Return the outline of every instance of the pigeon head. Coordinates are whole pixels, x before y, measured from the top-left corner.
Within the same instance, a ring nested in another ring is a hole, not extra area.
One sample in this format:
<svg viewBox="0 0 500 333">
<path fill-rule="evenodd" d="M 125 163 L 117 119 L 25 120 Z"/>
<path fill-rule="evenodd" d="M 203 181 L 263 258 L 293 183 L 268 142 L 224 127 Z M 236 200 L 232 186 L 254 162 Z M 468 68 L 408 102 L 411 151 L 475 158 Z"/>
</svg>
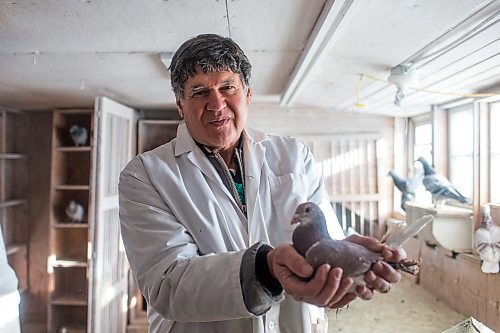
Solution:
<svg viewBox="0 0 500 333">
<path fill-rule="evenodd" d="M 424 175 L 426 176 L 431 175 L 436 173 L 432 166 L 430 165 L 424 157 L 420 157 L 416 160 L 419 161 L 421 163 L 424 169 Z"/>
<path fill-rule="evenodd" d="M 297 208 L 296 211 L 291 220 L 291 224 L 298 224 L 293 233 L 292 238 L 294 246 L 298 253 L 304 256 L 306 251 L 315 243 L 324 239 L 330 239 L 324 215 L 319 206 L 311 202 L 301 203 Z"/>
<path fill-rule="evenodd" d="M 73 200 L 71 200 L 68 205 L 68 209 L 72 211 L 76 210 L 76 206 L 77 206 L 75 201 Z"/>
<path fill-rule="evenodd" d="M 75 125 L 71 126 L 70 130 L 70 134 L 75 135 L 79 134 L 80 132 L 81 134 L 81 129 L 78 125 Z"/>
</svg>

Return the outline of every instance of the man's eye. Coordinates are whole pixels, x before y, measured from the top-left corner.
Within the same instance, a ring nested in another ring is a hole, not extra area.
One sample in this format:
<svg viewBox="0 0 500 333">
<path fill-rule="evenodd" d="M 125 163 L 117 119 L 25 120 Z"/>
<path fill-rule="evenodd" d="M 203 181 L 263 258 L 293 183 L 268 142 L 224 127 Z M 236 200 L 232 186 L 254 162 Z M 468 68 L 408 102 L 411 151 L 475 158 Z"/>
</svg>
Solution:
<svg viewBox="0 0 500 333">
<path fill-rule="evenodd" d="M 231 86 L 225 86 L 221 87 L 221 90 L 227 92 L 233 92 L 237 89 L 235 88 L 237 87 L 233 86 L 229 85 Z"/>
<path fill-rule="evenodd" d="M 192 97 L 200 97 L 205 96 L 209 93 L 208 92 L 204 90 L 199 90 L 201 91 L 196 91 L 191 94 Z"/>
</svg>

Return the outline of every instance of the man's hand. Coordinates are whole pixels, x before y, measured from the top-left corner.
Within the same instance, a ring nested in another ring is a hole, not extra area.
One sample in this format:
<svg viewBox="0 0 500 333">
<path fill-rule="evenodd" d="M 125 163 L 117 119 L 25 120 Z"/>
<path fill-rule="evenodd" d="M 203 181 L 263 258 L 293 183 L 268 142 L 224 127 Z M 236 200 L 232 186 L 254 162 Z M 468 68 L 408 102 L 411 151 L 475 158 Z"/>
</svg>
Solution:
<svg viewBox="0 0 500 333">
<path fill-rule="evenodd" d="M 323 307 L 334 308 L 342 308 L 356 298 L 356 294 L 347 292 L 353 283 L 352 279 L 348 277 L 342 279 L 342 268 L 332 268 L 327 264 L 320 266 L 315 273 L 312 266 L 295 250 L 291 244 L 282 244 L 269 252 L 267 256 L 267 260 L 270 272 L 279 281 L 286 292 L 297 300 Z"/>
<path fill-rule="evenodd" d="M 360 297 L 364 299 L 371 299 L 373 295 L 369 296 L 371 287 L 372 288 L 382 293 L 387 293 L 391 288 L 391 284 L 396 283 L 400 280 L 401 274 L 384 261 L 380 261 L 372 265 L 371 269 L 364 276 L 367 286 L 357 288 L 357 292 Z M 362 245 L 374 252 L 378 252 L 382 253 L 384 260 L 392 262 L 398 262 L 407 257 L 403 248 L 392 248 L 382 243 L 375 238 L 357 235 L 351 235 L 345 239 L 347 240 Z"/>
</svg>

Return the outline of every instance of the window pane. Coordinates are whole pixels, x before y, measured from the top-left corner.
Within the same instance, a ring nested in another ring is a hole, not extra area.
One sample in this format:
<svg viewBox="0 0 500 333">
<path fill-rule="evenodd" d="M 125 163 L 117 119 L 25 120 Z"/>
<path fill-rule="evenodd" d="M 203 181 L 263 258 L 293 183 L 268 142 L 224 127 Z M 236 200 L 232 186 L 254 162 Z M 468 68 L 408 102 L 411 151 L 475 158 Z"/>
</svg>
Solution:
<svg viewBox="0 0 500 333">
<path fill-rule="evenodd" d="M 491 201 L 496 203 L 500 203 L 500 154 L 492 157 L 491 166 Z"/>
<path fill-rule="evenodd" d="M 415 133 L 414 142 L 413 155 L 415 160 L 420 157 L 424 157 L 431 165 L 433 164 L 432 151 L 432 124 L 423 124 L 415 126 Z M 418 166 L 421 164 L 417 162 Z"/>
<path fill-rule="evenodd" d="M 424 124 L 415 127 L 415 144 L 419 145 L 422 144 L 428 144 L 432 143 L 432 125 L 430 124 Z"/>
<path fill-rule="evenodd" d="M 491 105 L 491 125 L 490 129 L 491 139 L 491 150 L 492 154 L 500 154 L 500 101 L 499 103 L 495 103 Z"/>
<path fill-rule="evenodd" d="M 491 201 L 496 203 L 500 203 L 500 103 L 499 102 L 491 104 L 491 112 L 490 131 L 491 139 L 490 143 L 491 151 L 490 187 L 491 197 Z"/>
<path fill-rule="evenodd" d="M 459 155 L 463 155 L 472 154 L 473 150 L 473 115 L 472 110 L 465 110 L 467 111 L 451 112 L 450 115 L 450 121 L 449 125 L 450 131 L 450 153 L 452 156 Z"/>
<path fill-rule="evenodd" d="M 463 195 L 468 198 L 472 199 L 473 191 L 473 162 L 472 157 L 466 156 L 464 157 L 455 157 L 450 159 L 450 181 L 455 188 Z"/>
<path fill-rule="evenodd" d="M 449 153 L 450 157 L 449 162 L 449 179 L 453 186 L 466 197 L 472 199 L 473 191 L 473 139 L 474 141 L 473 133 L 474 123 L 472 107 L 456 111 L 454 110 L 449 112 Z"/>
</svg>

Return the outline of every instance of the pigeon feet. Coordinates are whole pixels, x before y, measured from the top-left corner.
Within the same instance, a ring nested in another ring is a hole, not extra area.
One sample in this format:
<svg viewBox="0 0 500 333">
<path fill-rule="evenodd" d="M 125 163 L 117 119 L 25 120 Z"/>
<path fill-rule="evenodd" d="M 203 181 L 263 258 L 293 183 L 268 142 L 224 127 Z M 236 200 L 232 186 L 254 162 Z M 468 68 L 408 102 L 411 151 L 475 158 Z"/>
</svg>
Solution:
<svg viewBox="0 0 500 333">
<path fill-rule="evenodd" d="M 412 260 L 406 258 L 396 263 L 391 263 L 392 266 L 397 269 L 408 273 L 412 275 L 416 275 L 420 272 L 419 271 L 421 263 L 420 261 Z"/>
</svg>

